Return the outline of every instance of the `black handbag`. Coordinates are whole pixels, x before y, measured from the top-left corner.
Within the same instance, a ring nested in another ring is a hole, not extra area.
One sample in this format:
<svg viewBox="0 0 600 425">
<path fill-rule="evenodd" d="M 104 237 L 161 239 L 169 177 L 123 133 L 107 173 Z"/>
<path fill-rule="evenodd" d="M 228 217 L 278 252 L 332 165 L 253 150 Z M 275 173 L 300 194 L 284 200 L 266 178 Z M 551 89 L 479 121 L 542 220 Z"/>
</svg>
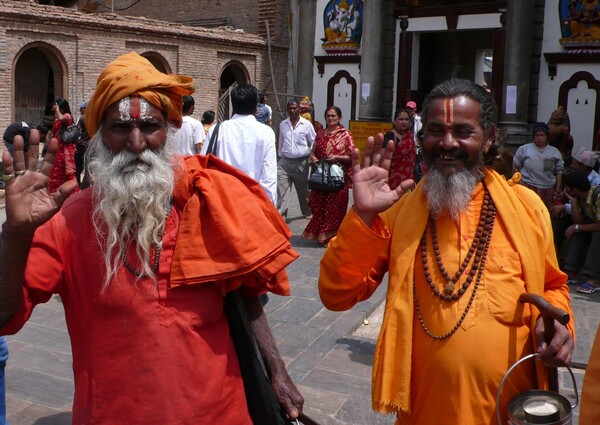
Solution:
<svg viewBox="0 0 600 425">
<path fill-rule="evenodd" d="M 81 137 L 81 131 L 79 127 L 75 124 L 72 124 L 63 130 L 61 134 L 61 139 L 63 143 L 68 144 L 74 143 L 78 141 Z"/>
<path fill-rule="evenodd" d="M 342 167 L 337 163 L 329 162 L 322 158 L 315 167 L 313 164 L 313 169 L 308 182 L 308 186 L 310 190 L 328 191 L 326 192 L 338 191 L 344 187 L 344 175 Z"/>
</svg>

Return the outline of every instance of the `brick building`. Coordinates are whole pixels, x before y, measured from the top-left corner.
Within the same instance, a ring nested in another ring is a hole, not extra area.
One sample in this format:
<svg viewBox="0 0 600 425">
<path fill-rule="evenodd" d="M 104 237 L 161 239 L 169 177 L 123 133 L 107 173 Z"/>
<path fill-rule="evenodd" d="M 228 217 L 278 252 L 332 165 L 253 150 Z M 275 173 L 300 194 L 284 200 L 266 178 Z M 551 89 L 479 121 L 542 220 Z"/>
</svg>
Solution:
<svg viewBox="0 0 600 425">
<path fill-rule="evenodd" d="M 262 90 L 272 85 L 270 68 L 272 62 L 275 85 L 286 87 L 287 49 L 272 42 L 270 63 L 267 42 L 260 32 L 253 34 L 232 27 L 220 28 L 206 28 L 156 20 L 147 17 L 125 16 L 114 13 L 92 13 L 74 1 L 54 1 L 55 5 L 42 5 L 32 1 L 0 0 L 0 128 L 4 128 L 12 121 L 26 121 L 36 124 L 41 123 L 49 113 L 53 100 L 59 97 L 68 98 L 75 116 L 78 103 L 88 98 L 94 90 L 97 76 L 106 64 L 121 54 L 134 50 L 146 57 L 161 71 L 192 75 L 198 87 L 195 96 L 197 115 L 206 109 L 217 110 L 220 97 L 232 83 L 250 83 Z M 204 10 L 195 2 L 182 2 L 196 5 L 197 10 Z M 156 11 L 164 12 L 164 3 L 161 9 L 157 4 Z M 193 16 L 188 10 L 185 16 Z M 250 19 L 241 15 L 239 19 Z"/>
</svg>

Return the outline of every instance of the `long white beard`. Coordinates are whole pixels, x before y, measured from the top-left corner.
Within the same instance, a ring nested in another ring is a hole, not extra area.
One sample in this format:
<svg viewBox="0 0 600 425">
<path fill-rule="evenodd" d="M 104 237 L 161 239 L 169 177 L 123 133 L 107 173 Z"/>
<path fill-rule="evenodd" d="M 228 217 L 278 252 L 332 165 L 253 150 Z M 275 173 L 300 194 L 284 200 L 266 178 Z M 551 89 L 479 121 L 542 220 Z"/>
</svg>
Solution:
<svg viewBox="0 0 600 425">
<path fill-rule="evenodd" d="M 170 151 L 171 139 L 174 132 L 169 131 L 165 148 L 155 152 L 149 149 L 137 154 L 124 150 L 115 155 L 106 147 L 99 130 L 91 141 L 88 156 L 88 167 L 93 183 L 93 221 L 97 237 L 103 253 L 106 273 L 102 290 L 107 289 L 123 262 L 122 258 L 130 244 L 134 241 L 137 260 L 128 260 L 132 265 L 139 264 L 139 272 L 155 280 L 155 274 L 151 268 L 151 247 L 160 247 L 167 216 L 167 210 L 172 196 L 176 171 L 174 167 L 174 153 Z"/>
<path fill-rule="evenodd" d="M 434 166 L 430 168 L 425 178 L 424 189 L 431 211 L 434 217 L 447 213 L 454 221 L 458 221 L 461 212 L 466 211 L 471 200 L 473 190 L 482 177 L 482 166 L 478 165 L 471 169 L 465 169 L 450 175 L 446 175 L 438 170 Z"/>
</svg>

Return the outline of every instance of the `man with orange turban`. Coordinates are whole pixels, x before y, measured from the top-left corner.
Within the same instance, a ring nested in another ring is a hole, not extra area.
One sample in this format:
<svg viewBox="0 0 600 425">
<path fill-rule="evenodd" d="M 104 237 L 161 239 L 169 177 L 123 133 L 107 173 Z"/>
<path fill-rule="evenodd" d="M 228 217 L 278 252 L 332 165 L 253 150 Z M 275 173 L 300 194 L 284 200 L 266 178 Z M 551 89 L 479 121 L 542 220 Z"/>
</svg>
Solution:
<svg viewBox="0 0 600 425">
<path fill-rule="evenodd" d="M 23 327 L 34 307 L 58 293 L 64 305 L 72 345 L 75 386 L 73 424 L 103 423 L 161 424 L 272 423 L 251 417 L 246 401 L 239 363 L 224 311 L 225 295 L 236 290 L 241 296 L 277 396 L 287 416 L 293 419 L 301 412 L 303 400 L 288 375 L 271 336 L 257 296 L 267 291 L 287 296 L 290 287 L 284 268 L 298 257 L 289 244 L 290 232 L 256 181 L 215 158 L 196 156 L 183 158 L 172 153 L 171 145 L 175 130 L 181 123 L 181 97 L 194 91 L 191 77 L 159 73 L 148 60 L 133 52 L 115 59 L 99 76 L 96 90 L 86 109 L 86 125 L 92 138 L 88 150 L 88 167 L 93 186 L 72 196 L 76 183 L 66 182 L 52 195 L 47 190 L 48 176 L 57 146 L 52 140 L 41 167 L 37 168 L 39 133 L 32 130 L 26 158 L 21 137 L 14 138 L 14 157 L 6 152 L 3 157 L 3 179 L 6 183 L 6 215 L 0 247 L 0 334 L 13 334 Z M 245 204 L 244 212 L 235 206 Z"/>
</svg>

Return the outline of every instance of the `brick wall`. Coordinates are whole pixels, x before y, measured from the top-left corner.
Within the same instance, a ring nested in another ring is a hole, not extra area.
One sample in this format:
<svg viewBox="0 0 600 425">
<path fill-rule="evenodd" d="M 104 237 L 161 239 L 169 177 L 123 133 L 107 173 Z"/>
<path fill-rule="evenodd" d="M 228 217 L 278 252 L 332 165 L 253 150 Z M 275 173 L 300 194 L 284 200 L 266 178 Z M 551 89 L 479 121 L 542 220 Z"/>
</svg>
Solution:
<svg viewBox="0 0 600 425">
<path fill-rule="evenodd" d="M 152 52 L 163 60 L 172 72 L 190 75 L 196 80 L 198 89 L 195 94 L 197 119 L 207 109 L 216 109 L 219 93 L 221 72 L 228 62 L 236 61 L 244 67 L 252 84 L 273 94 L 266 43 L 262 36 L 219 29 L 195 28 L 143 18 L 118 16 L 111 14 L 89 14 L 52 6 L 41 6 L 30 2 L 0 0 L 0 128 L 5 128 L 14 118 L 13 69 L 21 52 L 30 47 L 39 47 L 53 57 L 64 73 L 65 92 L 56 95 L 64 95 L 73 106 L 89 97 L 94 90 L 97 77 L 106 64 L 119 55 L 132 50 L 142 53 Z M 285 86 L 287 63 L 287 48 L 275 47 L 272 54 L 277 86 L 281 92 Z"/>
</svg>

